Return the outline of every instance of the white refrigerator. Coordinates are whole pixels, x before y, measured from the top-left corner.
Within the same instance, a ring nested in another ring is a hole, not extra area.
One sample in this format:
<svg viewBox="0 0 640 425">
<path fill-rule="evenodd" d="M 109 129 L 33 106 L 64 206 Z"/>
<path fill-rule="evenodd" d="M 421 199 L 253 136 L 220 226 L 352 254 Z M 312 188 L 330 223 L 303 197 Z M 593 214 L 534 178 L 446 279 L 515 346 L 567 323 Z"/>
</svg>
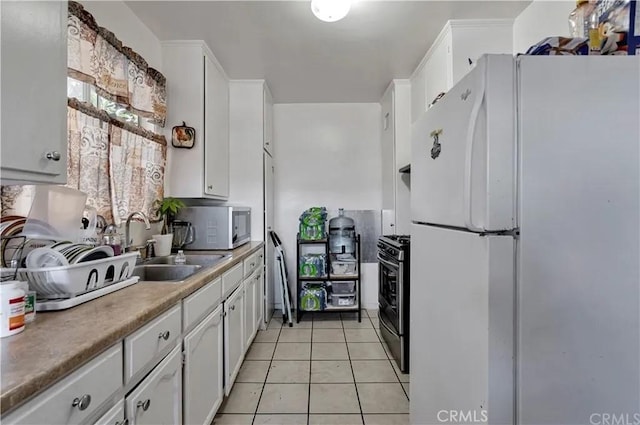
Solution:
<svg viewBox="0 0 640 425">
<path fill-rule="evenodd" d="M 471 423 L 544 425 L 605 424 L 616 414 L 640 420 L 640 59 L 633 57 L 549 57 L 485 55 L 473 70 L 415 122 L 412 129 L 411 212 L 411 383 L 411 424 Z"/>
</svg>

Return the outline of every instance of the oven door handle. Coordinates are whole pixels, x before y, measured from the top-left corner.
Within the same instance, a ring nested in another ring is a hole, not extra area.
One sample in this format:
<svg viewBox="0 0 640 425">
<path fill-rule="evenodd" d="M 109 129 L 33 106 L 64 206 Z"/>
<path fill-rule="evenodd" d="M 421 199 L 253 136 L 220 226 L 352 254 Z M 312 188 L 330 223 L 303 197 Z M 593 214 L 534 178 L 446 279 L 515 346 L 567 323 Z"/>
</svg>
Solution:
<svg viewBox="0 0 640 425">
<path fill-rule="evenodd" d="M 403 289 L 403 268 L 399 264 L 395 264 L 381 257 L 380 253 L 378 253 L 377 258 L 379 262 L 390 268 L 393 268 L 397 273 L 396 288 L 397 292 L 397 296 L 396 303 L 398 315 L 398 329 L 400 334 L 404 334 L 404 302 L 405 304 Z"/>
<path fill-rule="evenodd" d="M 382 324 L 386 330 L 396 337 L 400 337 L 399 333 L 395 331 L 387 324 L 385 318 L 384 320 L 384 315 L 380 314 L 379 315 L 379 320 L 380 324 Z"/>
<path fill-rule="evenodd" d="M 393 263 L 389 261 L 384 259 L 378 253 L 377 257 L 378 261 L 388 266 L 389 267 L 396 269 L 399 269 L 399 265 Z"/>
</svg>

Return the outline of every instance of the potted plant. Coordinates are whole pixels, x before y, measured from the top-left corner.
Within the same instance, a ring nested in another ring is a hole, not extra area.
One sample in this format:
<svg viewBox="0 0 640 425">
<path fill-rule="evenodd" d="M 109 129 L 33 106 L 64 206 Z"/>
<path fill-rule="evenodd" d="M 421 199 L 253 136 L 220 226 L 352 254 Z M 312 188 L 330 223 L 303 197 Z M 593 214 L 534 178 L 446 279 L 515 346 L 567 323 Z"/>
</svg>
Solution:
<svg viewBox="0 0 640 425">
<path fill-rule="evenodd" d="M 182 200 L 176 198 L 168 197 L 159 202 L 158 210 L 158 214 L 163 220 L 162 234 L 169 234 L 169 227 L 170 223 L 174 221 L 176 216 L 180 209 L 186 206 Z"/>
<path fill-rule="evenodd" d="M 161 256 L 170 255 L 173 239 L 173 234 L 169 232 L 169 226 L 175 219 L 175 217 L 181 208 L 185 207 L 184 202 L 176 198 L 168 197 L 159 202 L 157 212 L 158 216 L 162 218 L 163 223 L 161 235 L 153 235 L 153 237 L 156 241 L 156 255 Z"/>
</svg>

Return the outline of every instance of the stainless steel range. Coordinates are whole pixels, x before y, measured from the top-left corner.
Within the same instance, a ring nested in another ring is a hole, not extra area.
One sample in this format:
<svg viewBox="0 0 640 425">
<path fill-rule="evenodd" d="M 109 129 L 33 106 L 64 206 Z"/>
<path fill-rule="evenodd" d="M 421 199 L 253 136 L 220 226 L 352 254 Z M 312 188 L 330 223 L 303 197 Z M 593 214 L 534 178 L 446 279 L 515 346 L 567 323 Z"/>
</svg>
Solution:
<svg viewBox="0 0 640 425">
<path fill-rule="evenodd" d="M 380 330 L 402 372 L 409 373 L 409 298 L 410 294 L 409 275 L 409 259 L 410 235 L 388 235 L 379 237 L 377 245 L 378 249 L 379 275 L 379 294 L 378 292 Z"/>
</svg>

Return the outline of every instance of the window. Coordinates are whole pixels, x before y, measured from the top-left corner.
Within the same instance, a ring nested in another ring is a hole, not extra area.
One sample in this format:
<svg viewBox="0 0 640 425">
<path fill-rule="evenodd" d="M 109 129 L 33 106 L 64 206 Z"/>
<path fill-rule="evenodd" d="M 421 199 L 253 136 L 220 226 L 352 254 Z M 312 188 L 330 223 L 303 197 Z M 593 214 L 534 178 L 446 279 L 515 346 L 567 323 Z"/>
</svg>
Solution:
<svg viewBox="0 0 640 425">
<path fill-rule="evenodd" d="M 70 98 L 75 98 L 81 101 L 89 103 L 98 109 L 103 110 L 111 117 L 119 121 L 133 125 L 157 133 L 161 132 L 160 128 L 147 119 L 143 118 L 128 110 L 126 105 L 115 102 L 98 95 L 94 86 L 75 79 L 71 77 L 67 77 L 67 96 Z"/>
</svg>

